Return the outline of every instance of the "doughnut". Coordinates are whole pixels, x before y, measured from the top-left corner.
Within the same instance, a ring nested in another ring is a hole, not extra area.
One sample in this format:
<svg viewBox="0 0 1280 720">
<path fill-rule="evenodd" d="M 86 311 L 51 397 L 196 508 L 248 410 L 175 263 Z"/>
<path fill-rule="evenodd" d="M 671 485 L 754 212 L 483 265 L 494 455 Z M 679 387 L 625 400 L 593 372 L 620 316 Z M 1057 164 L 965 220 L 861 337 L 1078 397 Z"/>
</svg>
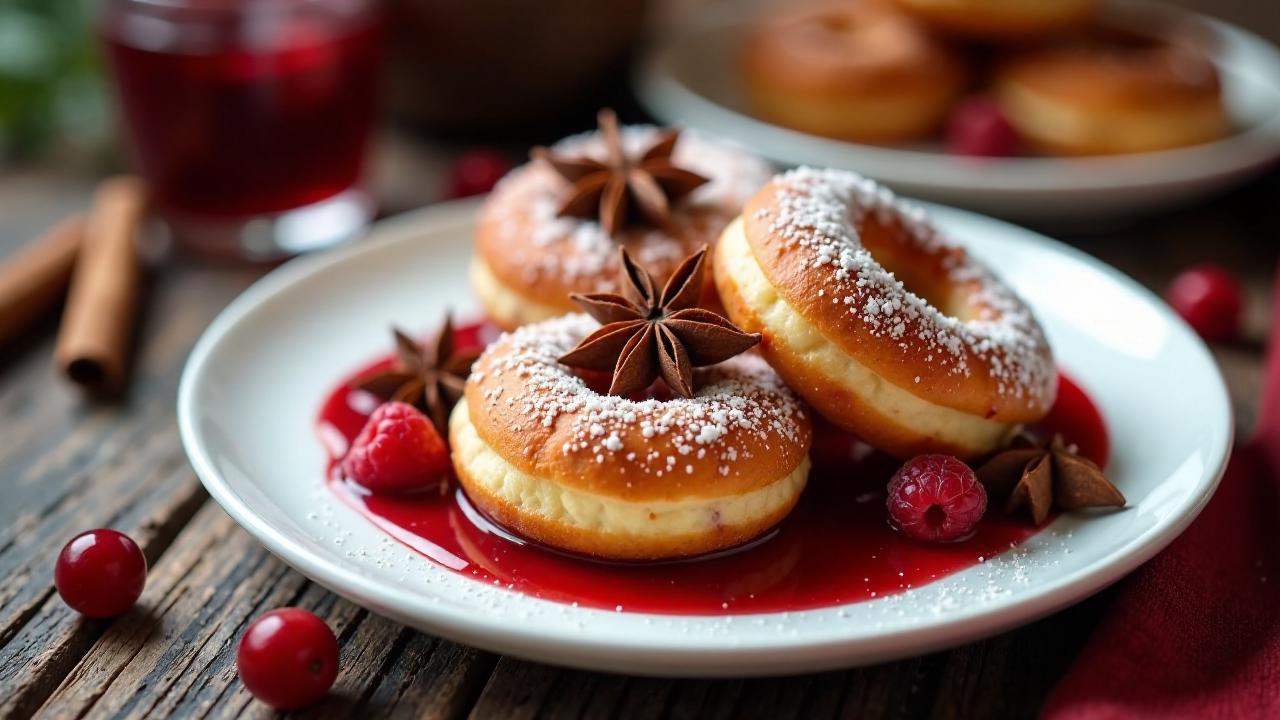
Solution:
<svg viewBox="0 0 1280 720">
<path fill-rule="evenodd" d="M 761 352 L 798 395 L 834 424 L 900 459 L 934 451 L 972 459 L 1008 443 L 1021 425 L 1044 417 L 1056 397 L 1056 373 L 1045 335 L 1025 303 L 961 248 L 944 238 L 919 209 L 902 202 L 876 183 L 850 172 L 801 168 L 776 177 L 746 204 L 742 215 L 725 230 L 714 253 L 714 277 L 728 316 L 740 329 L 762 333 Z"/>
<path fill-rule="evenodd" d="M 1022 40 L 1068 30 L 1087 24 L 1095 15 L 1097 0 L 894 0 L 897 5 L 923 22 L 941 31 L 974 39 L 1001 40 Z"/>
<path fill-rule="evenodd" d="M 672 156 L 673 163 L 711 179 L 672 206 L 672 228 L 668 230 L 630 224 L 611 238 L 595 220 L 556 216 L 567 184 L 545 161 L 535 160 L 511 171 L 496 187 L 481 208 L 474 232 L 475 246 L 470 271 L 472 288 L 493 322 L 505 330 L 576 311 L 569 293 L 611 292 L 616 289 L 619 244 L 662 282 L 688 254 L 712 243 L 745 202 L 772 175 L 768 164 L 748 153 L 686 130 L 682 133 Z M 606 147 L 599 133 L 593 132 L 566 138 L 552 147 L 556 152 L 602 158 Z M 653 141 L 661 130 L 650 126 L 622 127 L 622 144 L 633 153 Z M 708 299 L 715 297 L 708 272 Z"/>
<path fill-rule="evenodd" d="M 1190 42 L 1108 33 L 1022 52 L 1008 59 L 996 69 L 995 94 L 1004 114 L 1030 147 L 1056 155 L 1091 155 L 1145 152 L 1181 147 L 1210 141 L 1228 134 L 1230 126 L 1216 68 L 1207 55 Z"/>
<path fill-rule="evenodd" d="M 747 101 L 755 114 L 765 120 L 808 133 L 859 142 L 884 143 L 905 141 L 930 136 L 944 120 L 951 104 L 966 86 L 968 74 L 964 59 L 930 36 L 910 18 L 876 0 L 847 0 L 807 5 L 761 19 L 745 40 L 740 59 Z"/>
<path fill-rule="evenodd" d="M 519 328 L 492 343 L 475 365 L 463 398 L 451 414 L 449 434 L 456 474 L 470 501 L 497 523 L 533 541 L 571 553 L 613 560 L 650 560 L 689 557 L 743 544 L 775 526 L 791 511 L 805 485 L 809 469 L 810 423 L 802 404 L 758 355 L 744 354 L 694 372 L 699 388 L 692 398 L 622 397 L 604 394 L 595 382 L 579 375 L 556 360 L 600 325 L 584 314 L 572 314 Z"/>
</svg>

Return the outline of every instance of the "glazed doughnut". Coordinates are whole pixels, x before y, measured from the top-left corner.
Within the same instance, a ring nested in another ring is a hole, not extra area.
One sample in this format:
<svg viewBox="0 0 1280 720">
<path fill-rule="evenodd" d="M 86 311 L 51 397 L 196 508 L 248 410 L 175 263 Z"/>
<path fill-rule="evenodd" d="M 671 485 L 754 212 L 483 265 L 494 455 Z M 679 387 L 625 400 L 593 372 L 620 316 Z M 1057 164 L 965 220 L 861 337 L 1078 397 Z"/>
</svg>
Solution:
<svg viewBox="0 0 1280 720">
<path fill-rule="evenodd" d="M 693 556 L 741 544 L 770 529 L 791 511 L 807 481 L 811 427 L 800 402 L 758 355 L 741 355 L 695 373 L 701 388 L 690 399 L 634 399 L 605 395 L 556 359 L 600 326 L 585 315 L 575 314 L 523 327 L 496 340 L 480 358 L 451 417 L 449 434 L 456 474 L 471 501 L 495 521 L 532 540 L 569 552 L 616 560 L 647 560 Z"/>
<path fill-rule="evenodd" d="M 963 59 L 930 36 L 910 18 L 876 0 L 827 1 L 762 19 L 747 38 L 740 56 L 747 98 L 754 113 L 766 120 L 809 133 L 862 142 L 898 142 L 929 136 L 944 119 L 952 102 L 964 90 L 968 75 Z"/>
<path fill-rule="evenodd" d="M 1004 445 L 1020 426 L 1044 417 L 1056 397 L 1056 376 L 1049 347 L 1037 320 L 1015 294 L 957 246 L 944 239 L 919 210 L 900 201 L 878 184 L 849 172 L 800 168 L 776 177 L 747 204 L 741 217 L 724 232 L 714 258 L 715 280 L 728 315 L 742 330 L 762 333 L 761 351 L 792 388 L 829 421 L 900 458 L 939 451 L 971 459 Z"/>
<path fill-rule="evenodd" d="M 1052 154 L 1087 155 L 1145 152 L 1186 146 L 1214 140 L 1229 133 L 1229 121 L 1223 102 L 1217 70 L 1210 59 L 1189 42 L 1110 34 L 1027 51 L 1008 60 L 997 69 L 995 85 L 997 98 L 1004 114 L 1030 146 Z"/>
<path fill-rule="evenodd" d="M 499 183 L 482 207 L 474 233 L 475 247 L 470 273 L 473 289 L 492 320 L 504 330 L 576 311 L 569 293 L 614 292 L 619 265 L 618 245 L 622 246 L 661 282 L 689 254 L 714 242 L 727 223 L 738 213 L 743 202 L 766 182 L 772 172 L 766 163 L 744 151 L 712 141 L 686 129 L 675 146 L 672 162 L 711 179 L 672 207 L 672 231 L 636 225 L 627 226 L 612 238 L 593 220 L 556 216 L 567 183 L 544 162 L 535 160 L 514 170 Z M 603 157 L 606 148 L 598 132 L 564 138 L 552 150 L 567 154 Z M 649 144 L 660 130 L 650 126 L 622 127 L 622 145 L 633 150 Z M 708 273 L 708 300 L 715 295 Z"/>
<path fill-rule="evenodd" d="M 1097 0 L 893 0 L 902 8 L 920 20 L 942 31 L 975 39 L 1018 40 L 1069 30 L 1087 24 L 1095 15 Z"/>
</svg>

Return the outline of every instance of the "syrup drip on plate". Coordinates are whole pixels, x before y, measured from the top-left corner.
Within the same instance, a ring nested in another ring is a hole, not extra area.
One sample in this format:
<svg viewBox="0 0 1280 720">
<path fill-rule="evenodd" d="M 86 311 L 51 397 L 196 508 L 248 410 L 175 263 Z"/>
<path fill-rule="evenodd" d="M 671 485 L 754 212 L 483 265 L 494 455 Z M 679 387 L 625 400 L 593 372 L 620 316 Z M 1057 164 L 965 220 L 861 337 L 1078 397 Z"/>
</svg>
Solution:
<svg viewBox="0 0 1280 720">
<path fill-rule="evenodd" d="M 899 463 L 820 420 L 816 425 L 810 482 L 794 512 L 769 534 L 745 546 L 695 559 L 655 563 L 609 563 L 568 555 L 515 536 L 481 514 L 455 486 L 443 494 L 406 497 L 372 496 L 329 473 L 328 486 L 335 495 L 387 534 L 442 567 L 481 582 L 552 601 L 602 609 L 671 614 L 722 615 L 806 610 L 874 599 L 924 585 L 989 559 L 1034 535 L 1039 529 L 993 505 L 971 539 L 951 546 L 914 542 L 893 531 L 886 522 L 884 486 Z M 1066 376 L 1060 376 L 1058 400 L 1047 418 L 1029 430 L 1047 435 L 1059 431 L 1084 454 L 1104 466 L 1110 447 L 1103 420 L 1086 393 Z M 348 390 L 348 377 L 329 394 L 318 419 L 318 434 L 335 463 L 378 402 L 366 393 Z M 486 325 L 467 325 L 457 328 L 459 344 L 480 342 L 492 332 Z M 390 358 L 360 370 L 354 377 L 388 366 Z"/>
</svg>

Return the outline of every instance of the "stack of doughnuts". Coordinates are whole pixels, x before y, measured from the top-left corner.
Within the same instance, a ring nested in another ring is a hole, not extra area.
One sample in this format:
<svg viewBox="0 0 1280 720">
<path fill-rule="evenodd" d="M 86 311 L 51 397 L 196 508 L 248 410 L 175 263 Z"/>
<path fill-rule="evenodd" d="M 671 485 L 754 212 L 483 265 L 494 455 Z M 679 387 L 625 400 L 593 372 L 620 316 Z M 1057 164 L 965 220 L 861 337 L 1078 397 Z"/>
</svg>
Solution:
<svg viewBox="0 0 1280 720">
<path fill-rule="evenodd" d="M 932 451 L 975 459 L 1004 447 L 1023 425 L 1043 418 L 1055 400 L 1056 374 L 1047 340 L 1032 313 L 1010 289 L 933 226 L 922 212 L 868 179 L 844 171 L 799 169 L 767 179 L 756 176 L 757 162 L 702 142 L 686 145 L 684 162 L 711 170 L 730 164 L 750 175 L 722 176 L 725 188 L 682 211 L 688 235 L 630 226 L 610 238 L 572 239 L 595 221 L 579 219 L 562 228 L 543 215 L 557 198 L 555 180 L 535 164 L 515 171 L 490 199 L 478 231 L 477 266 L 507 285 L 498 291 L 476 282 L 487 307 L 506 307 L 486 291 L 537 299 L 538 313 L 514 312 L 502 320 L 517 328 L 491 344 L 476 363 L 450 419 L 449 437 L 457 478 L 473 504 L 496 522 L 533 541 L 573 554 L 623 561 L 683 558 L 729 548 L 758 537 L 786 517 L 807 485 L 813 413 L 901 459 Z M 572 279 L 553 273 L 537 281 L 508 273 L 507 255 L 554 259 L 554 265 L 593 269 Z M 644 390 L 617 389 L 624 366 L 660 379 Z M 595 293 L 574 298 L 592 314 L 566 313 L 546 283 L 562 294 L 583 287 Z M 627 249 L 617 281 L 603 268 L 621 245 Z M 713 246 L 710 257 L 677 255 L 696 241 Z M 650 269 L 638 264 L 650 242 L 663 262 Z M 760 344 L 745 354 L 721 353 L 728 336 L 747 341 L 732 352 Z M 670 363 L 690 363 L 692 375 L 672 375 Z M 734 203 L 741 185 L 758 180 L 757 188 Z M 664 270 L 674 276 L 664 287 L 656 278 Z M 591 138 L 572 139 L 589 150 Z"/>
<path fill-rule="evenodd" d="M 1129 19 L 1123 32 L 1099 17 L 1096 0 L 813 0 L 798 7 L 790 5 L 760 17 L 743 42 L 740 61 L 748 105 L 762 119 L 814 134 L 865 143 L 916 141 L 937 137 L 968 91 L 993 95 L 1004 120 L 1016 131 L 1028 151 L 1054 155 L 1118 154 L 1168 149 L 1211 141 L 1231 132 L 1217 72 L 1203 38 L 1163 20 Z"/>
</svg>

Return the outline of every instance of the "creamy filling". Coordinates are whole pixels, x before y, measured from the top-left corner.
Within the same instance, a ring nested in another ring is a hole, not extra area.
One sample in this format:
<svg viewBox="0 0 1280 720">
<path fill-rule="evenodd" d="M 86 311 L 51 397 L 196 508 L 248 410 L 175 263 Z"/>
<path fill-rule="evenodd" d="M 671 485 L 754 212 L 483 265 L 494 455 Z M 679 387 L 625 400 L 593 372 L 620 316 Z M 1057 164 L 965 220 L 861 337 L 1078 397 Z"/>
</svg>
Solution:
<svg viewBox="0 0 1280 720">
<path fill-rule="evenodd" d="M 954 445 L 980 452 L 1001 445 L 1017 426 L 993 421 L 929 402 L 884 379 L 831 341 L 781 297 L 765 275 L 751 249 L 744 232 L 742 218 L 737 218 L 725 231 L 718 244 L 718 263 L 727 270 L 743 300 L 760 320 L 773 344 L 798 357 L 805 366 L 828 382 L 844 388 L 859 399 L 907 430 Z"/>
<path fill-rule="evenodd" d="M 721 528 L 754 523 L 784 509 L 794 502 L 806 483 L 810 462 L 807 456 L 787 475 L 753 491 L 720 498 L 690 498 L 662 501 L 630 502 L 565 486 L 551 479 L 530 474 L 511 464 L 480 437 L 469 415 L 468 403 L 464 400 L 455 407 L 450 420 L 450 438 L 454 462 L 464 469 L 468 478 L 489 493 L 518 508 L 519 512 L 540 517 L 547 521 L 620 537 L 661 538 L 698 534 Z"/>
</svg>

